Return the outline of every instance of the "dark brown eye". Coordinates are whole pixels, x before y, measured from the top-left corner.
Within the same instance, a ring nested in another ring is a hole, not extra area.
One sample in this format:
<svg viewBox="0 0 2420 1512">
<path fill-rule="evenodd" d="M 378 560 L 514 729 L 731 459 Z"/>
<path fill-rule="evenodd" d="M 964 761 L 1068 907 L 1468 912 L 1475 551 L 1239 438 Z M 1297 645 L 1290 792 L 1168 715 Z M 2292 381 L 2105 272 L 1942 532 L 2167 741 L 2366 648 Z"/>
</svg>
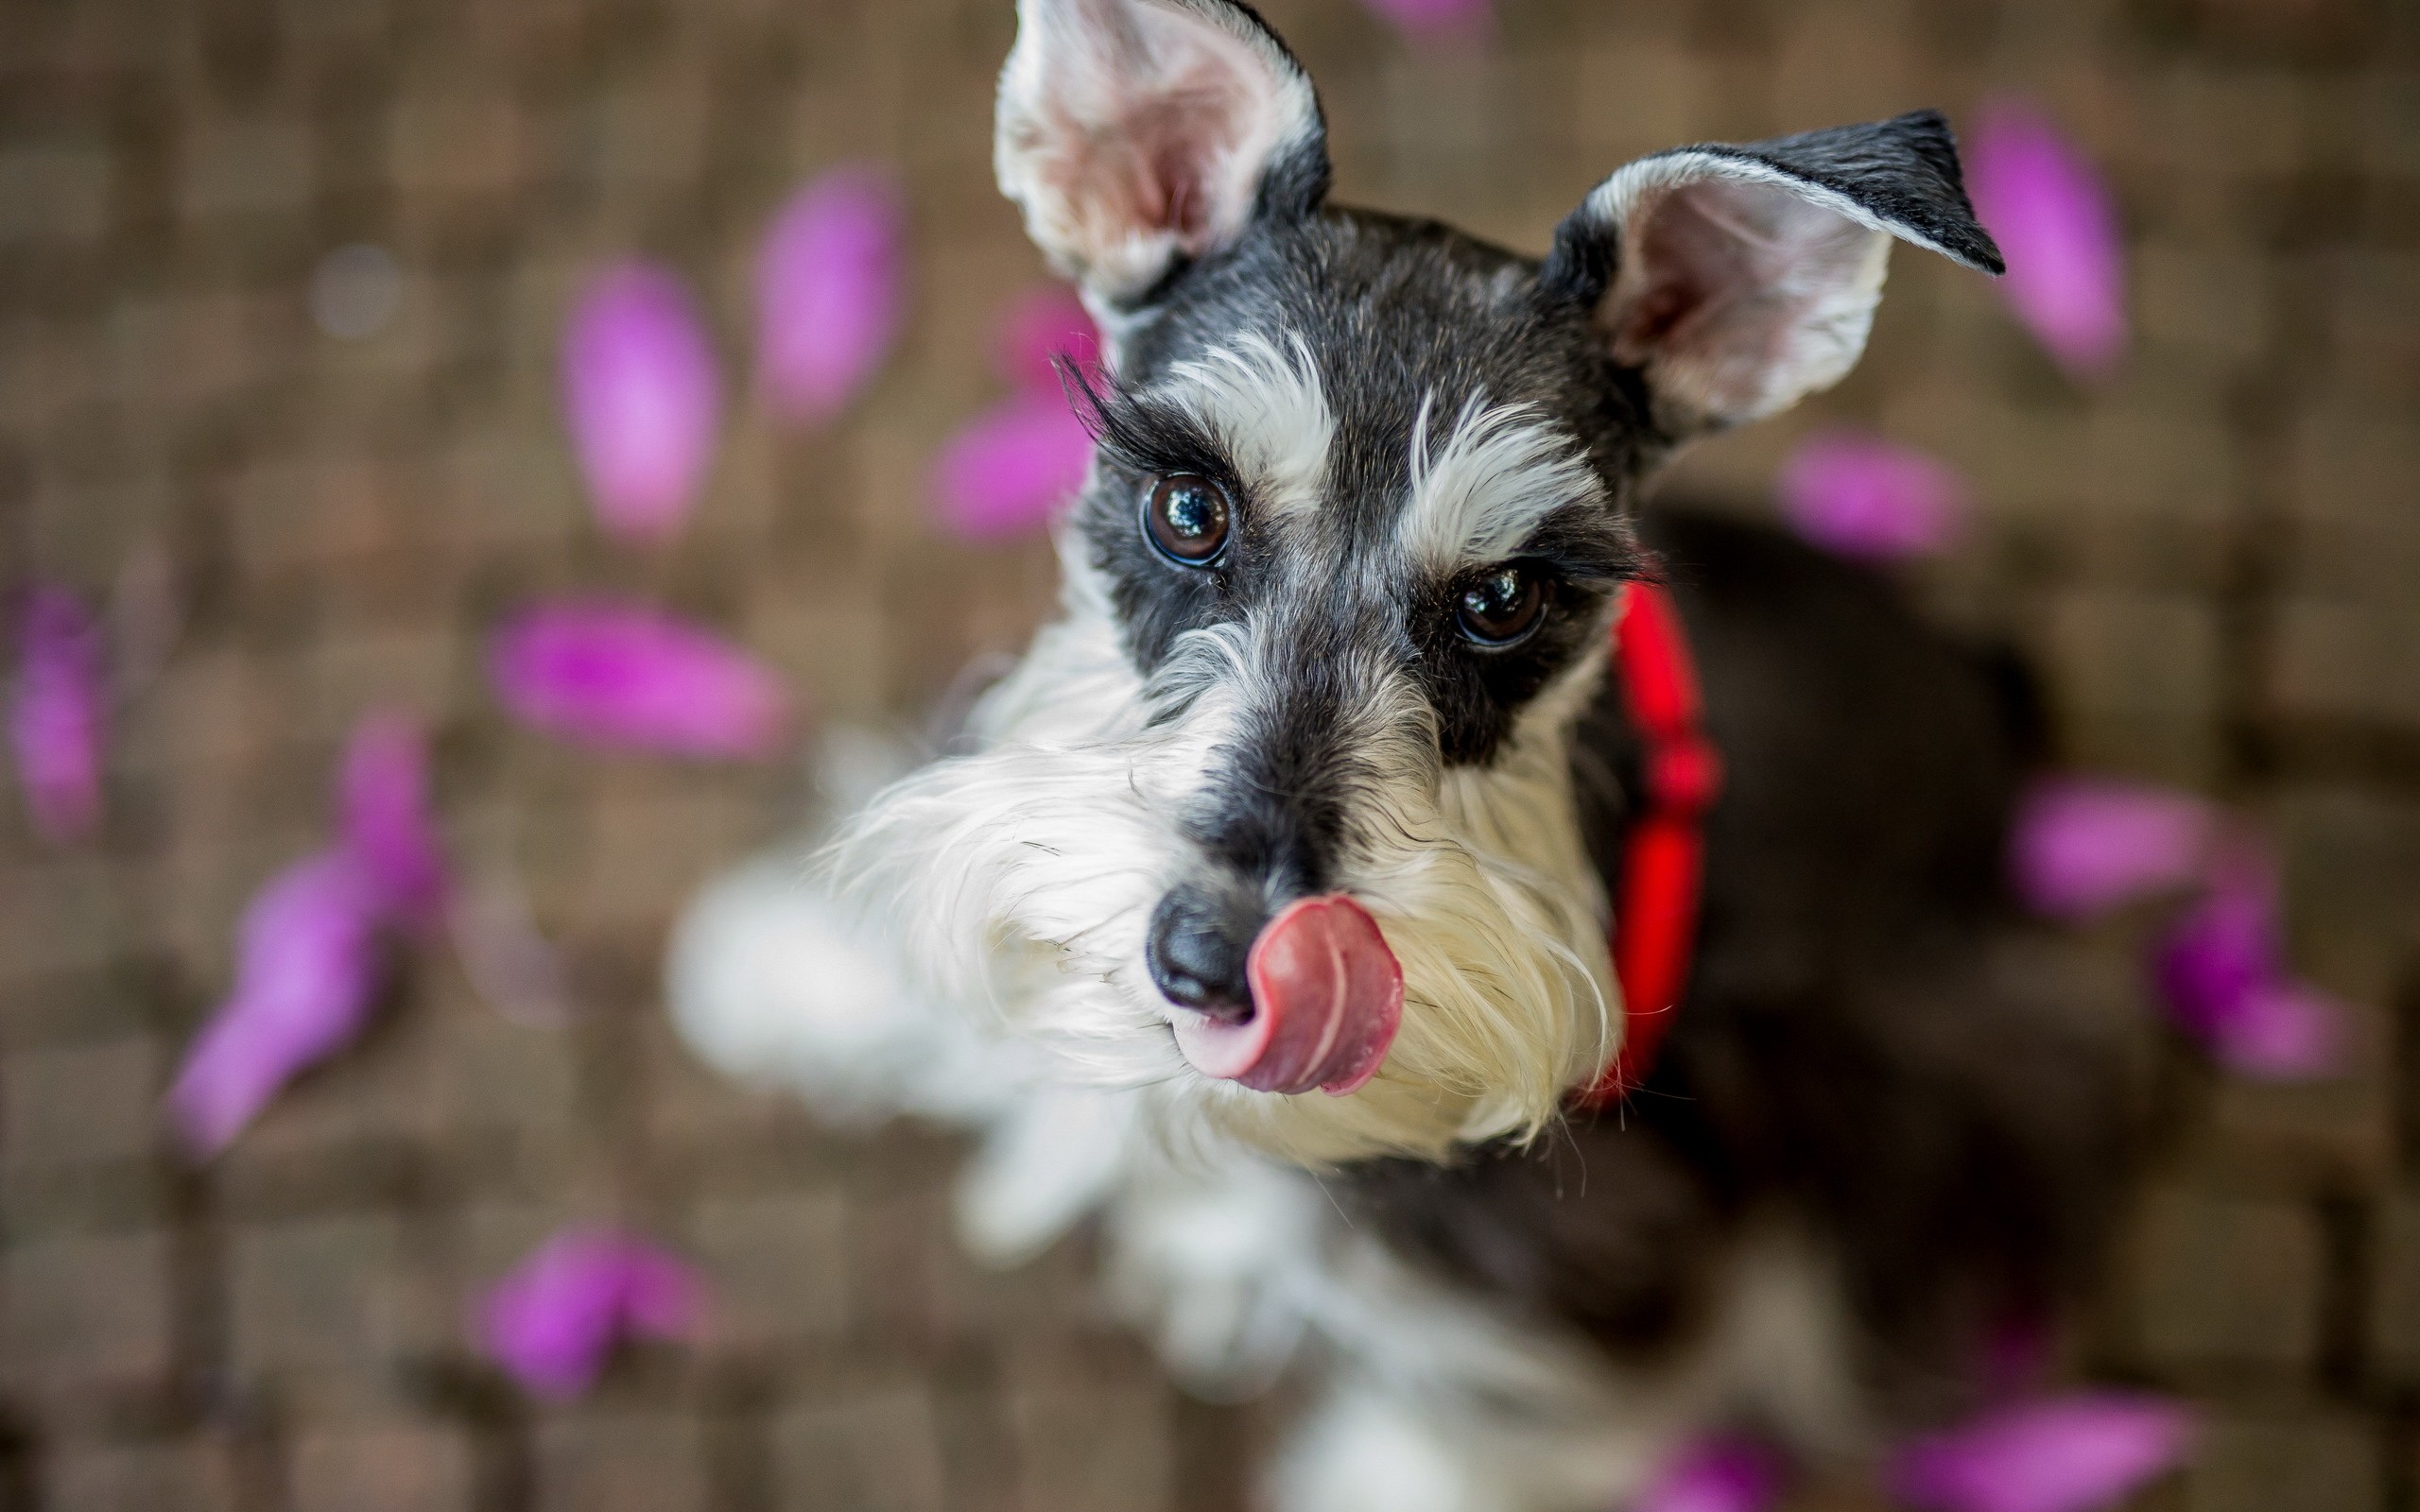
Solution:
<svg viewBox="0 0 2420 1512">
<path fill-rule="evenodd" d="M 1524 640 L 1542 622 L 1548 595 L 1546 583 L 1538 573 L 1516 562 L 1493 568 L 1467 584 L 1460 599 L 1457 611 L 1458 627 L 1466 640 L 1483 648 L 1501 649 Z"/>
<path fill-rule="evenodd" d="M 1172 473 L 1158 478 L 1146 495 L 1143 513 L 1144 532 L 1165 557 L 1182 565 L 1198 567 L 1209 565 L 1221 555 L 1231 533 L 1233 511 L 1225 490 L 1212 479 L 1194 473 Z"/>
</svg>

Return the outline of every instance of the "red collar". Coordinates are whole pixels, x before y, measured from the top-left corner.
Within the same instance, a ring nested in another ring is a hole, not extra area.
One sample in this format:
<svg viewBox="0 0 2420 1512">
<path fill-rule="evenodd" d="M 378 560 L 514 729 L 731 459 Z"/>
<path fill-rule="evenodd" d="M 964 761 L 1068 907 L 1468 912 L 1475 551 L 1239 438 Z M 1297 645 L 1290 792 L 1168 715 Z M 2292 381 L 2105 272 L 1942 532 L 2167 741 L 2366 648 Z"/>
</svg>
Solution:
<svg viewBox="0 0 2420 1512">
<path fill-rule="evenodd" d="M 1684 627 L 1668 590 L 1643 581 L 1628 584 L 1612 630 L 1611 662 L 1640 747 L 1640 790 L 1626 833 L 1613 912 L 1612 960 L 1624 1003 L 1625 1037 L 1619 1053 L 1574 1101 L 1590 1111 L 1616 1103 L 1645 1080 L 1686 984 L 1702 902 L 1704 817 L 1720 796 L 1724 779 L 1720 754 L 1703 730 L 1701 685 Z"/>
</svg>

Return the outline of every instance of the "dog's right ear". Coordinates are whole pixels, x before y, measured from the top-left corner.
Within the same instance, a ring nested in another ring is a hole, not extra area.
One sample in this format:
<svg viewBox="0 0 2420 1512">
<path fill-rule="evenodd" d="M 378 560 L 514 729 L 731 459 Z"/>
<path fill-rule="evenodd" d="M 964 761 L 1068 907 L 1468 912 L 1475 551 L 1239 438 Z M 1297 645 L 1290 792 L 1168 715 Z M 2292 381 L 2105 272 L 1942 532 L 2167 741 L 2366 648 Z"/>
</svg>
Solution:
<svg viewBox="0 0 2420 1512">
<path fill-rule="evenodd" d="M 1282 43 L 1249 7 L 1228 0 L 1019 0 L 1019 33 L 1001 77 L 996 119 L 995 167 L 1002 191 L 1021 207 L 1028 232 L 1058 270 L 1079 282 L 1095 301 L 1117 307 L 1139 303 L 1179 266 L 1232 246 L 1257 218 L 1308 215 L 1325 197 L 1330 176 L 1322 118 L 1309 79 Z"/>
</svg>

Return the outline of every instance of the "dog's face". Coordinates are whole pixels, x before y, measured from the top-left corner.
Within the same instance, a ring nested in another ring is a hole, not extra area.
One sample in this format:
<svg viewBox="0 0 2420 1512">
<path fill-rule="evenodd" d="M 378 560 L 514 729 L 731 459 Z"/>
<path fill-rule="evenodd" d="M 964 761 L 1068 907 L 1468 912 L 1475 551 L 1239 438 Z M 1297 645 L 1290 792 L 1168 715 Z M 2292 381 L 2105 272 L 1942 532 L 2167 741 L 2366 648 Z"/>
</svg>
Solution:
<svg viewBox="0 0 2420 1512">
<path fill-rule="evenodd" d="M 1109 339 L 1105 372 L 1070 375 L 1098 437 L 1095 466 L 1061 534 L 1066 612 L 977 714 L 978 751 L 938 764 L 884 796 L 838 855 L 895 908 L 914 953 L 1098 1080 L 1155 1087 L 1172 1106 L 1293 1157 L 1318 1161 L 1536 1130 L 1616 1047 L 1620 1017 L 1608 973 L 1603 897 L 1572 813 L 1567 732 L 1599 681 L 1616 595 L 1644 567 L 1627 516 L 1639 475 L 1688 434 L 1765 415 L 1841 376 L 1861 349 L 1893 233 L 1982 266 L 1997 258 L 1966 209 L 1946 131 L 1930 116 L 1739 148 L 1692 148 L 1634 163 L 1590 195 L 1540 264 L 1437 226 L 1327 208 L 1324 131 L 1310 84 L 1272 33 L 1229 0 L 1022 0 L 1020 38 L 1002 79 L 997 167 L 1045 252 L 1081 285 Z"/>
</svg>

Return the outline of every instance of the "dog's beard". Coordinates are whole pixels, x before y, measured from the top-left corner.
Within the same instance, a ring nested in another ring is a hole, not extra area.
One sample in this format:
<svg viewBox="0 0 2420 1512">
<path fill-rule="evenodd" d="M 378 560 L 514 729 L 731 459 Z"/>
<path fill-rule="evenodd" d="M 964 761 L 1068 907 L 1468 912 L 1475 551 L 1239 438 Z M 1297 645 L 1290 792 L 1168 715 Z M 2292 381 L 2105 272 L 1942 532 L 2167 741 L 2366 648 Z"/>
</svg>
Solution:
<svg viewBox="0 0 2420 1512">
<path fill-rule="evenodd" d="M 1535 1135 L 1616 1045 L 1620 1020 L 1607 964 L 1602 890 L 1579 836 L 1564 740 L 1599 671 L 1580 666 L 1533 702 L 1515 735 L 1488 767 L 1442 767 L 1422 703 L 1401 676 L 1387 679 L 1353 716 L 1362 770 L 1334 881 L 1376 918 L 1406 978 L 1402 1027 L 1376 1078 L 1348 1097 L 1269 1095 L 1197 1074 L 1177 1050 L 1164 1001 L 1145 965 L 1145 935 L 1155 903 L 1198 860 L 1177 821 L 1253 695 L 1250 632 L 1238 625 L 1192 633 L 1148 684 L 1128 663 L 1090 573 L 1071 560 L 1067 612 L 976 711 L 976 753 L 937 762 L 883 792 L 825 852 L 837 892 L 877 913 L 932 988 L 1050 1050 L 1070 1081 L 1142 1091 L 1171 1140 L 1236 1138 L 1286 1159 L 1317 1165 L 1390 1152 L 1435 1157 L 1456 1142 Z"/>
</svg>

